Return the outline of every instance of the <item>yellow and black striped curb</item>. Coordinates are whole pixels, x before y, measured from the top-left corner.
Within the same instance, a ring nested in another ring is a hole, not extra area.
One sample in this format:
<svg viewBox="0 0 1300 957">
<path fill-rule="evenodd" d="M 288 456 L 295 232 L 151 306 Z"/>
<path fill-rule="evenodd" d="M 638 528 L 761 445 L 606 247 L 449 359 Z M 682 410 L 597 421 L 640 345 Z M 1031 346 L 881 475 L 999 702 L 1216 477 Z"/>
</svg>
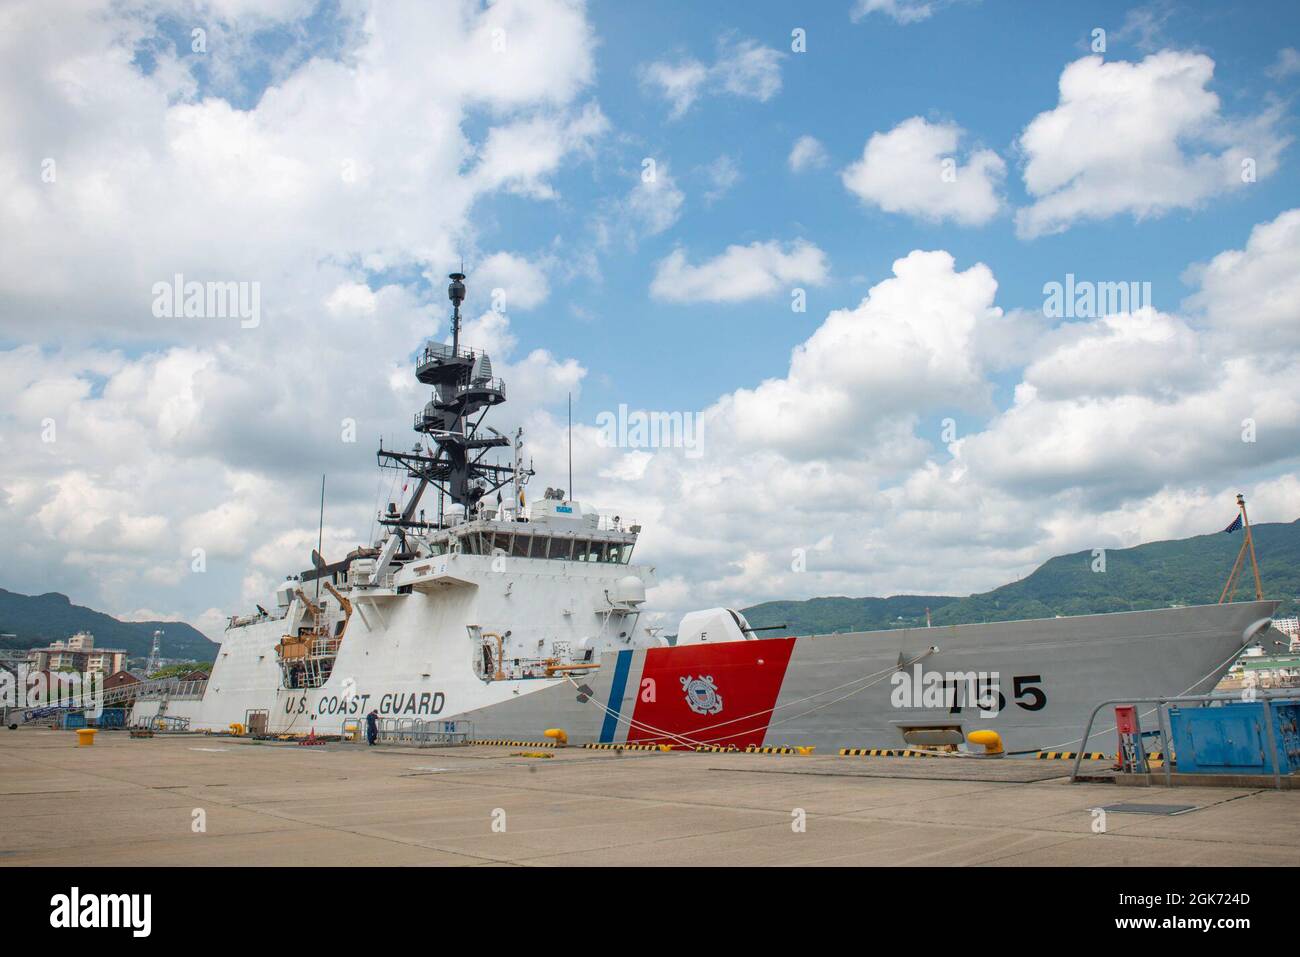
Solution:
<svg viewBox="0 0 1300 957">
<path fill-rule="evenodd" d="M 942 752 L 930 750 L 904 749 L 891 749 L 845 748 L 839 750 L 839 756 L 905 757 L 932 757 L 955 752 Z M 1033 756 L 1038 759 L 1063 760 L 1072 760 L 1080 755 L 1076 752 L 1040 752 Z M 1108 760 L 1116 757 L 1102 752 L 1084 752 L 1081 757 L 1085 760 Z M 1148 755 L 1149 760 L 1157 759 L 1159 755 Z"/>
<path fill-rule="evenodd" d="M 472 745 L 485 746 L 502 746 L 536 748 L 554 748 L 554 742 L 539 742 L 501 739 L 475 739 L 467 742 Z"/>
<path fill-rule="evenodd" d="M 581 747 L 590 749 L 613 750 L 637 750 L 644 751 L 671 750 L 690 751 L 702 753 L 792 754 L 802 754 L 798 747 L 780 746 L 765 747 L 751 746 L 742 749 L 732 745 L 699 745 L 691 746 L 686 744 L 665 742 L 661 744 L 657 743 L 646 744 L 596 743 L 584 743 Z"/>
<path fill-rule="evenodd" d="M 697 752 L 716 753 L 772 754 L 790 755 L 799 754 L 812 754 L 812 747 L 802 751 L 797 747 L 783 746 L 748 746 L 742 749 L 735 746 L 713 746 L 699 745 L 691 749 Z"/>
<path fill-rule="evenodd" d="M 1080 757 L 1080 753 L 1064 751 L 1062 752 L 1040 752 L 1036 755 L 1037 759 L 1044 760 L 1071 760 Z M 1113 759 L 1117 756 L 1107 754 L 1102 752 L 1084 752 L 1081 759 L 1088 760 L 1104 760 Z"/>
</svg>

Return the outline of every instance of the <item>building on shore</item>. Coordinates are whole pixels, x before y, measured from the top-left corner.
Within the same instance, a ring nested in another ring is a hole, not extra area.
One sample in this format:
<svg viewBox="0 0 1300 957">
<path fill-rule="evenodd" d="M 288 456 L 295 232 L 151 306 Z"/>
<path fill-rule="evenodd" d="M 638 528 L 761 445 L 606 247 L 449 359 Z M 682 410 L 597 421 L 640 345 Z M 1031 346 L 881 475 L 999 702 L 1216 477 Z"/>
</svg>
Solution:
<svg viewBox="0 0 1300 957">
<path fill-rule="evenodd" d="M 73 671 L 83 673 L 98 673 L 109 675 L 125 669 L 127 653 L 124 649 L 95 648 L 93 635 L 87 632 L 78 632 L 68 639 L 54 641 L 48 647 L 32 649 L 28 661 L 29 668 L 38 671 Z"/>
</svg>

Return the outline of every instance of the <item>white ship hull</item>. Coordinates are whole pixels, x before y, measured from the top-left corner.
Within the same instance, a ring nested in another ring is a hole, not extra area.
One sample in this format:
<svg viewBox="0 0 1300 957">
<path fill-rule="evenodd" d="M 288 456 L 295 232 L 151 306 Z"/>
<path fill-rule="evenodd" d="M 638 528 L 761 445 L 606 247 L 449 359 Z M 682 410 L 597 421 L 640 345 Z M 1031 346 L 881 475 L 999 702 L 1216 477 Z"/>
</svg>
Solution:
<svg viewBox="0 0 1300 957">
<path fill-rule="evenodd" d="M 475 738 L 541 741 L 547 728 L 563 728 L 572 743 L 664 743 L 676 746 L 813 746 L 819 749 L 900 747 L 907 729 L 926 726 L 997 730 L 1010 751 L 1114 749 L 1113 732 L 1098 733 L 1083 747 L 1078 739 L 1091 709 L 1104 699 L 1208 692 L 1277 606 L 1269 601 L 1066 618 L 801 638 L 777 638 L 606 653 L 592 670 L 567 677 L 484 680 L 473 671 L 474 643 L 466 637 L 464 622 L 506 610 L 489 585 L 436 595 L 413 594 L 388 601 L 381 627 L 378 613 L 354 634 L 350 628 L 331 678 L 318 689 L 283 689 L 274 654 L 281 622 L 264 622 L 229 631 L 192 725 L 221 731 L 266 710 L 270 733 L 340 733 L 346 718 L 360 718 L 373 709 L 382 717 L 469 721 Z M 896 673 L 913 674 L 918 668 L 927 673 L 991 675 L 1004 699 L 993 715 L 970 700 L 964 686 L 955 686 L 935 708 L 921 699 L 900 708 Z M 707 676 L 722 706 L 714 714 L 690 708 L 684 684 Z"/>
</svg>

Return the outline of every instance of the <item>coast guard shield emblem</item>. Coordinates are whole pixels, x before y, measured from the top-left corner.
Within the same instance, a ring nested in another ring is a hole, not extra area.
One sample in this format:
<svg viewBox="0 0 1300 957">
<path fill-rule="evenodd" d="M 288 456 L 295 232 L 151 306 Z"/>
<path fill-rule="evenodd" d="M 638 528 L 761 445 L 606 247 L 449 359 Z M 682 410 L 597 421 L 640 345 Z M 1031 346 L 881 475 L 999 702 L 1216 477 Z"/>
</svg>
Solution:
<svg viewBox="0 0 1300 957">
<path fill-rule="evenodd" d="M 693 678 L 689 675 L 680 679 L 686 695 L 686 702 L 693 712 L 703 715 L 714 715 L 720 713 L 723 709 L 723 700 L 716 687 L 711 676 L 702 675 L 698 678 Z"/>
</svg>

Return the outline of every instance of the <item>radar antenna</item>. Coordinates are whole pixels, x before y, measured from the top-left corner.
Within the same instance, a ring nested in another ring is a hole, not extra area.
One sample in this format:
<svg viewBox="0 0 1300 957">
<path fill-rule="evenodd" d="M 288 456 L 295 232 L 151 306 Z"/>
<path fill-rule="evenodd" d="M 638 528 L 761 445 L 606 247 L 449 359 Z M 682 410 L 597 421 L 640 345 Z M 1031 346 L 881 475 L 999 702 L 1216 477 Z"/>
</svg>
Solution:
<svg viewBox="0 0 1300 957">
<path fill-rule="evenodd" d="M 451 344 L 428 342 L 416 360 L 416 379 L 434 389 L 430 401 L 415 415 L 414 430 L 430 438 L 437 450 L 426 453 L 417 448 L 407 453 L 380 449 L 377 454 L 380 466 L 403 470 L 418 483 L 400 515 L 380 516 L 380 524 L 396 528 L 443 526 L 442 509 L 436 523 L 416 519 L 420 499 L 431 483 L 468 517 L 476 510 L 481 500 L 533 470 L 521 470 L 515 465 L 497 465 L 484 460 L 493 448 L 512 446 L 512 440 L 482 423 L 489 409 L 506 401 L 504 381 L 494 376 L 488 354 L 460 347 L 461 305 L 466 297 L 465 273 L 456 272 L 449 274 L 448 298 L 452 304 Z"/>
</svg>

